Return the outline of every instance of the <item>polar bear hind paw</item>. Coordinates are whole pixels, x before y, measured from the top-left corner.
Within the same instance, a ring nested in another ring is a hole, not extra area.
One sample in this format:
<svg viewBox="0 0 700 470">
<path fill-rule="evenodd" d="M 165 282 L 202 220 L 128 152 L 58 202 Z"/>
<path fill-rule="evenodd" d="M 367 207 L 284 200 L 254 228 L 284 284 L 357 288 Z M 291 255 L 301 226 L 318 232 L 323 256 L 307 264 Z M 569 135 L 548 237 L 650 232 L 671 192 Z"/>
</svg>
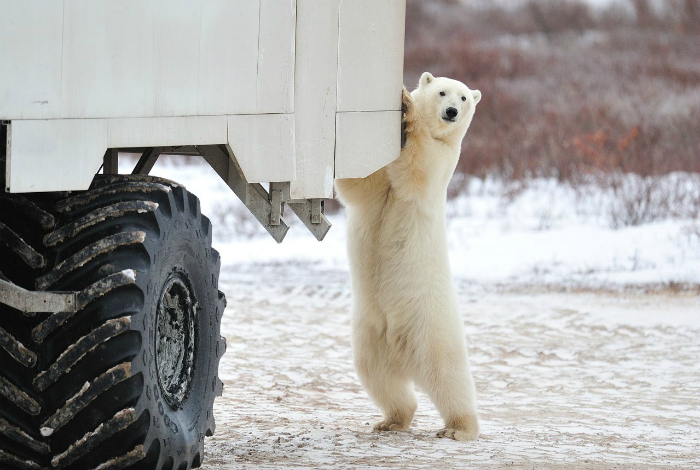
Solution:
<svg viewBox="0 0 700 470">
<path fill-rule="evenodd" d="M 451 428 L 441 429 L 437 434 L 437 437 L 442 438 L 450 438 L 457 441 L 473 441 L 478 439 L 479 434 L 478 432 L 453 429 Z"/>
<path fill-rule="evenodd" d="M 397 422 L 393 420 L 388 419 L 380 422 L 375 425 L 373 429 L 375 432 L 390 431 L 407 431 L 410 425 L 410 423 L 401 422 Z"/>
<path fill-rule="evenodd" d="M 437 437 L 444 438 L 450 438 L 459 441 L 473 441 L 478 439 L 479 435 L 479 429 L 478 418 L 475 416 L 466 416 L 459 419 L 449 420 L 445 428 L 441 430 L 437 433 Z"/>
</svg>

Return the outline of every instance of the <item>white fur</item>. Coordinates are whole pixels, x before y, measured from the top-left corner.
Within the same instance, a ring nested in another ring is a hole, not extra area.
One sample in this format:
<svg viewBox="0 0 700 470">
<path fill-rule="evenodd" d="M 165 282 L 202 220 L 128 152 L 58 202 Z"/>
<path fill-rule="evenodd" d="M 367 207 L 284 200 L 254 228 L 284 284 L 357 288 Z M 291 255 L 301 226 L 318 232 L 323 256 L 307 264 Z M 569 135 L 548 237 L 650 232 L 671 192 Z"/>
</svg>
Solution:
<svg viewBox="0 0 700 470">
<path fill-rule="evenodd" d="M 413 383 L 429 394 L 445 421 L 445 428 L 438 435 L 461 440 L 477 439 L 479 433 L 474 384 L 469 366 L 464 332 L 450 270 L 447 247 L 445 213 L 446 190 L 458 160 L 462 141 L 482 93 L 470 90 L 460 82 L 424 73 L 416 90 L 410 95 L 404 91 L 404 102 L 407 107 L 404 119 L 407 127 L 407 144 L 396 161 L 366 178 L 338 180 L 336 184 L 340 200 L 346 206 L 348 222 L 348 248 L 353 290 L 353 346 L 355 366 L 362 384 L 384 415 L 384 420 L 376 425 L 376 430 L 405 430 L 410 426 L 416 407 Z M 459 111 L 455 123 L 443 119 L 450 106 Z"/>
</svg>

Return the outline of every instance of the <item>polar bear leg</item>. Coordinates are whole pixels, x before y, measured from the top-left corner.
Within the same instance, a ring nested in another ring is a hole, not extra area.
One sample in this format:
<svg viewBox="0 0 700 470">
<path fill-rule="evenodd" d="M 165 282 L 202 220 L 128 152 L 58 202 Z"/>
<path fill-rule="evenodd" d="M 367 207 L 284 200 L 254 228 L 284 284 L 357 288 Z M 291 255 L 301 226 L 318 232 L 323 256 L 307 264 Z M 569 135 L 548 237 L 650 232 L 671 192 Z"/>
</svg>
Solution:
<svg viewBox="0 0 700 470">
<path fill-rule="evenodd" d="M 476 406 L 474 381 L 468 365 L 468 360 L 466 356 L 461 360 L 456 362 L 445 362 L 445 351 L 438 348 L 428 352 L 429 357 L 425 366 L 422 378 L 419 383 L 421 387 L 428 395 L 438 409 L 445 423 L 445 428 L 438 433 L 438 437 L 447 437 L 461 441 L 467 441 L 476 440 L 479 435 L 479 427 Z"/>
<path fill-rule="evenodd" d="M 413 419 L 417 406 L 417 402 L 412 381 L 401 370 L 400 365 L 392 361 L 388 343 L 385 337 L 381 335 L 371 326 L 365 326 L 355 325 L 353 346 L 356 370 L 363 386 L 375 403 L 383 413 L 384 419 L 373 427 L 375 431 L 400 431 L 408 429 Z"/>
</svg>

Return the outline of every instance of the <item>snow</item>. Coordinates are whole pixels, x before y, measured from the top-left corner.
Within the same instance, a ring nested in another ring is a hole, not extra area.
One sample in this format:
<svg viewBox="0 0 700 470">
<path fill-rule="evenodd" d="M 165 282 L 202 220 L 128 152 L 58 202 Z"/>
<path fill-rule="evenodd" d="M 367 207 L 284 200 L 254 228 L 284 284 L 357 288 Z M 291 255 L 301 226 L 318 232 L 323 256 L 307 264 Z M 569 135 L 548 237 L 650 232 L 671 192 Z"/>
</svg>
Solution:
<svg viewBox="0 0 700 470">
<path fill-rule="evenodd" d="M 214 403 L 218 431 L 206 441 L 205 468 L 212 470 L 243 468 L 465 468 L 472 465 L 476 468 L 612 468 L 691 468 L 700 464 L 698 431 L 700 424 L 700 299 L 694 294 L 505 292 L 493 287 L 458 281 L 458 298 L 469 341 L 470 359 L 478 393 L 482 434 L 476 443 L 460 443 L 435 437 L 443 422 L 425 395 L 420 394 L 417 416 L 409 433 L 372 433 L 371 428 L 381 417 L 360 386 L 351 364 L 349 308 L 351 301 L 348 273 L 341 270 L 313 269 L 291 263 L 283 265 L 244 265 L 222 273 L 220 286 L 228 295 L 228 305 L 221 328 L 229 347 L 219 366 L 225 394 Z"/>
<path fill-rule="evenodd" d="M 122 274 L 126 277 L 132 281 L 135 281 L 136 277 L 136 274 L 134 270 L 130 269 L 127 269 L 122 271 Z"/>
<path fill-rule="evenodd" d="M 465 192 L 448 205 L 448 233 L 451 263 L 455 278 L 479 284 L 535 285 L 574 288 L 618 288 L 700 284 L 700 222 L 690 218 L 667 218 L 644 225 L 612 229 L 609 214 L 617 205 L 615 196 L 594 186 L 578 188 L 543 179 L 533 180 L 521 187 L 495 180 L 482 181 L 476 178 L 465 181 Z M 292 227 L 281 245 L 275 243 L 212 169 L 205 165 L 172 165 L 162 157 L 152 173 L 180 182 L 200 198 L 202 212 L 212 218 L 215 248 L 221 253 L 224 270 L 257 264 L 284 263 L 306 264 L 309 270 L 347 269 L 344 220 L 342 212 L 328 216 L 333 226 L 323 242 L 318 243 L 288 209 L 285 214 Z M 674 188 L 682 178 L 700 194 L 700 178 L 687 175 L 672 175 Z"/>
<path fill-rule="evenodd" d="M 55 429 L 53 429 L 49 427 L 41 427 L 40 430 L 41 435 L 45 437 L 51 436 L 54 430 Z"/>
</svg>

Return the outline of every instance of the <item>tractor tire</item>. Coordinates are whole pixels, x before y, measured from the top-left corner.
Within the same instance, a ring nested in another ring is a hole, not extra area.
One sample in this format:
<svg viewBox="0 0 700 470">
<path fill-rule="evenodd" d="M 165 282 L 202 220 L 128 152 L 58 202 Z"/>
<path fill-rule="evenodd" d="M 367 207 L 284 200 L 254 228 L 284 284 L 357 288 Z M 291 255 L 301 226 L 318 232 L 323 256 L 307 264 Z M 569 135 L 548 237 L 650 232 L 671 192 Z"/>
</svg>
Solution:
<svg viewBox="0 0 700 470">
<path fill-rule="evenodd" d="M 223 388 L 216 372 L 226 344 L 219 331 L 226 297 L 218 289 L 220 256 L 211 246 L 211 223 L 200 212 L 198 199 L 176 183 L 151 176 L 97 176 L 88 192 L 21 196 L 7 195 L 0 199 L 0 276 L 30 290 L 77 291 L 78 311 L 25 314 L 0 304 L 0 468 L 32 469 L 43 468 L 80 469 L 189 469 L 202 465 L 205 437 L 214 433 L 213 401 Z"/>
</svg>

